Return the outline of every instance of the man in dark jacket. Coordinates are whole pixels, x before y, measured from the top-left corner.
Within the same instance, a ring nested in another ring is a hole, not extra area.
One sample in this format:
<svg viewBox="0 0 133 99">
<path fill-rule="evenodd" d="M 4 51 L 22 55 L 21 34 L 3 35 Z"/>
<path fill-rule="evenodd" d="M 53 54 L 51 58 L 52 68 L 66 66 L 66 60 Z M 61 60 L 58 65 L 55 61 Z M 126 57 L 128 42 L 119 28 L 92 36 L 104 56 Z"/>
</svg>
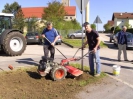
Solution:
<svg viewBox="0 0 133 99">
<path fill-rule="evenodd" d="M 122 31 L 121 30 L 118 34 L 118 61 L 121 61 L 121 53 L 123 52 L 121 52 L 123 49 L 124 59 L 126 61 L 128 61 L 127 56 L 126 48 L 127 42 L 126 32 L 127 28 L 126 26 L 123 26 Z"/>
</svg>

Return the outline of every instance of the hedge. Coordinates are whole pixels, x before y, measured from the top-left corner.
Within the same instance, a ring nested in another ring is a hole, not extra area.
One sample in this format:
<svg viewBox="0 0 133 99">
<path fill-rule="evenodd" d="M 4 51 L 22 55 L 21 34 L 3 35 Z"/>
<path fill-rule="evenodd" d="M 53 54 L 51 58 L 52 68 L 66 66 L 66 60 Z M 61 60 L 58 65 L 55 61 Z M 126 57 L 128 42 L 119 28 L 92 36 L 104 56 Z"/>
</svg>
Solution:
<svg viewBox="0 0 133 99">
<path fill-rule="evenodd" d="M 127 32 L 133 33 L 133 28 L 129 29 L 127 29 Z M 115 30 L 114 33 L 116 33 L 122 30 L 120 28 L 119 30 Z"/>
</svg>

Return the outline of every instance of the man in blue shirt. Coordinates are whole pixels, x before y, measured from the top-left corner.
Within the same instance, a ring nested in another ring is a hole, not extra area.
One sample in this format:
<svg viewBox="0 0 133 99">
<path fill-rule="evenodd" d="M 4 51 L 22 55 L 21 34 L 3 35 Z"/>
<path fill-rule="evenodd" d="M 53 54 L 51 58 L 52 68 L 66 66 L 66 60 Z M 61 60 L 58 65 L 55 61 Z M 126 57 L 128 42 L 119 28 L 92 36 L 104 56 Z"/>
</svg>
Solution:
<svg viewBox="0 0 133 99">
<path fill-rule="evenodd" d="M 122 31 L 119 32 L 118 37 L 118 61 L 121 61 L 121 53 L 123 52 L 121 52 L 123 49 L 124 59 L 126 61 L 128 61 L 127 56 L 126 48 L 127 42 L 126 32 L 127 28 L 126 26 L 123 26 Z"/>
<path fill-rule="evenodd" d="M 44 39 L 44 48 L 43 46 L 44 51 L 44 55 L 47 59 L 49 53 L 49 49 L 51 54 L 50 58 L 54 59 L 55 50 L 54 46 L 59 37 L 59 36 L 56 29 L 54 28 L 53 27 L 51 22 L 47 22 L 47 27 L 43 30 L 42 35 L 42 36 Z M 46 38 L 48 39 L 45 39 Z"/>
</svg>

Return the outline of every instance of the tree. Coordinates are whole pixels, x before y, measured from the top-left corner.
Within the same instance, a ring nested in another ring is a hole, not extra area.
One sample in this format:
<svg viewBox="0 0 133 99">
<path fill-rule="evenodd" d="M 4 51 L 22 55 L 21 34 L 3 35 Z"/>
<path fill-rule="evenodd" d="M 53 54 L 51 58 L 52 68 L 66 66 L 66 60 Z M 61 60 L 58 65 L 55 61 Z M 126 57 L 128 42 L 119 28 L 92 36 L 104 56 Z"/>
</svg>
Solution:
<svg viewBox="0 0 133 99">
<path fill-rule="evenodd" d="M 116 25 L 115 30 L 120 30 L 120 28 L 121 27 L 117 26 Z"/>
<path fill-rule="evenodd" d="M 111 27 L 108 23 L 104 25 L 104 27 L 105 31 L 109 31 Z"/>
<path fill-rule="evenodd" d="M 15 14 L 18 10 L 18 9 L 22 7 L 16 2 L 13 3 L 12 4 L 6 3 L 7 4 L 3 7 L 5 8 L 1 11 L 4 13 L 11 13 Z"/>
<path fill-rule="evenodd" d="M 32 17 L 32 18 L 27 19 L 27 27 L 28 33 L 30 31 L 34 32 L 37 31 L 37 30 L 39 26 L 37 22 L 38 22 L 38 19 L 36 17 Z"/>
<path fill-rule="evenodd" d="M 96 30 L 96 25 L 95 24 L 91 24 L 91 28 L 95 30 Z"/>
<path fill-rule="evenodd" d="M 127 23 L 126 21 L 124 25 L 128 28 L 126 29 L 128 29 L 132 28 L 131 24 L 129 24 L 128 20 Z"/>
<path fill-rule="evenodd" d="M 15 15 L 14 19 L 13 20 L 13 28 L 23 31 L 23 30 L 25 26 L 25 19 L 23 13 L 21 9 L 19 9 Z"/>
<path fill-rule="evenodd" d="M 23 31 L 24 25 L 25 27 L 25 21 L 24 23 L 25 19 L 23 13 L 21 9 L 21 7 L 17 2 L 13 2 L 15 3 L 9 4 L 8 3 L 3 7 L 5 8 L 1 11 L 5 13 L 10 13 L 14 14 L 13 23 L 13 28 L 19 29 L 19 30 Z"/>
<path fill-rule="evenodd" d="M 114 31 L 114 27 L 111 27 L 110 31 L 111 30 L 112 33 Z"/>
<path fill-rule="evenodd" d="M 44 14 L 42 15 L 42 19 L 53 22 L 54 26 L 57 22 L 62 21 L 64 20 L 64 15 L 65 17 L 66 13 L 64 9 L 64 7 L 62 3 L 56 1 L 56 0 L 52 2 L 50 2 L 48 3 L 48 7 L 44 9 Z"/>
<path fill-rule="evenodd" d="M 71 21 L 73 25 L 73 29 L 78 30 L 76 29 L 81 29 L 81 26 L 79 22 L 75 19 Z"/>
</svg>

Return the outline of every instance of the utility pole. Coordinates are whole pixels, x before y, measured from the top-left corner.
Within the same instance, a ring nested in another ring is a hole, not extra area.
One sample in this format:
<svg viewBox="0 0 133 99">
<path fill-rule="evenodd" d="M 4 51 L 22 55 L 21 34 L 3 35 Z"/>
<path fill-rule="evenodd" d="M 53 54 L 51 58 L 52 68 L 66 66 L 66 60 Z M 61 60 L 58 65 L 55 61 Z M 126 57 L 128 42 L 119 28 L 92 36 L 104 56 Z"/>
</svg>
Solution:
<svg viewBox="0 0 133 99">
<path fill-rule="evenodd" d="M 84 2 L 83 1 L 85 0 L 81 0 L 81 10 L 82 18 L 81 16 L 82 24 L 83 24 L 83 12 Z M 82 47 L 84 42 L 83 35 L 83 26 L 82 27 Z M 81 68 L 83 71 L 83 59 L 82 57 L 81 62 Z M 82 51 L 81 56 L 83 57 L 83 53 L 84 55 L 83 50 L 83 48 Z"/>
<path fill-rule="evenodd" d="M 90 15 L 90 2 L 89 0 L 85 9 L 85 22 L 89 22 L 90 20 L 89 21 Z"/>
<path fill-rule="evenodd" d="M 83 13 L 86 7 L 89 0 L 75 0 L 78 6 L 81 13 L 81 17 L 82 31 L 82 47 L 83 45 L 83 39 L 84 41 L 83 34 L 84 31 L 83 28 L 84 30 L 83 23 L 84 25 L 83 20 L 84 20 Z M 81 68 L 83 71 L 83 58 L 81 60 Z M 83 57 L 83 49 L 82 48 L 81 56 Z"/>
</svg>

